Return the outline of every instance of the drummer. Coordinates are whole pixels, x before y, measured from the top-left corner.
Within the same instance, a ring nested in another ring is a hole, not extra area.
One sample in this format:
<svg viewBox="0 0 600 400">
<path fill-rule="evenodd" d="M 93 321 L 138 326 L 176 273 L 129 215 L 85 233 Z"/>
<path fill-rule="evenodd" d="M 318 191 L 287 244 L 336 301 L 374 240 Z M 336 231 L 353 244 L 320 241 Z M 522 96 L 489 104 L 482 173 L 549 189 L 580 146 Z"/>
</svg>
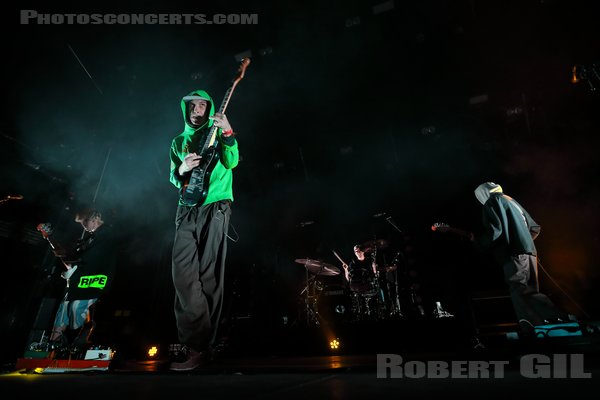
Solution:
<svg viewBox="0 0 600 400">
<path fill-rule="evenodd" d="M 345 263 L 343 264 L 345 280 L 350 284 L 351 290 L 354 284 L 365 283 L 371 281 L 376 274 L 377 267 L 375 259 L 369 258 L 366 257 L 366 252 L 370 249 L 366 249 L 359 245 L 355 245 L 353 249 L 354 251 L 354 256 L 349 265 Z"/>
</svg>

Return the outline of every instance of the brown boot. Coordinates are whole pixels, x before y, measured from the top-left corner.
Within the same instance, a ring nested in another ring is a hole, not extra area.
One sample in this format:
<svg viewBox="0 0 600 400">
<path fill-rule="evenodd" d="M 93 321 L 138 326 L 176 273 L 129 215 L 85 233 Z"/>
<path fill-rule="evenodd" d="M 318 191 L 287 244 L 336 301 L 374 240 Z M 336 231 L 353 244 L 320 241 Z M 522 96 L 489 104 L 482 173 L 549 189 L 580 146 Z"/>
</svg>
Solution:
<svg viewBox="0 0 600 400">
<path fill-rule="evenodd" d="M 207 360 L 206 353 L 196 351 L 190 348 L 186 348 L 184 351 L 184 356 L 181 362 L 175 361 L 170 363 L 169 369 L 173 371 L 190 371 L 207 364 Z"/>
</svg>

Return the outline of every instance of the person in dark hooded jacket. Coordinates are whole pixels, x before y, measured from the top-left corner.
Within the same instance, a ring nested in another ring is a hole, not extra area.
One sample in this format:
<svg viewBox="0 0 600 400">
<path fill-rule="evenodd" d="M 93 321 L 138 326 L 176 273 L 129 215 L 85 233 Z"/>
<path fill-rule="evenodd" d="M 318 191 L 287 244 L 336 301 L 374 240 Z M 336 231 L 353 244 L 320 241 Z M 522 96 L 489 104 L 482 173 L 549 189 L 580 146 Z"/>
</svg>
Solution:
<svg viewBox="0 0 600 400">
<path fill-rule="evenodd" d="M 87 345 L 95 325 L 92 313 L 95 304 L 109 292 L 113 282 L 116 271 L 117 251 L 117 241 L 112 226 L 104 222 L 101 211 L 92 207 L 86 207 L 79 210 L 76 214 L 75 221 L 82 225 L 84 232 L 73 250 L 70 258 L 63 254 L 59 255 L 67 269 L 61 275 L 67 282 L 63 298 L 56 313 L 50 341 L 56 343 L 78 346 Z M 74 259 L 78 261 L 65 261 L 65 258 Z"/>
<path fill-rule="evenodd" d="M 567 320 L 569 316 L 557 308 L 547 296 L 539 291 L 537 259 L 537 250 L 534 242 L 541 230 L 540 225 L 536 223 L 527 211 L 514 199 L 503 193 L 502 187 L 492 182 L 484 182 L 475 189 L 475 197 L 483 205 L 482 215 L 483 229 L 482 233 L 472 238 L 481 250 L 491 250 L 495 262 L 503 268 L 505 281 L 508 286 L 513 306 L 520 325 L 524 333 L 531 333 L 533 327 L 551 322 L 559 322 Z"/>
<path fill-rule="evenodd" d="M 211 131 L 217 130 L 214 145 L 215 153 L 210 172 L 207 176 L 208 182 L 206 196 L 196 204 L 189 204 L 180 197 L 175 219 L 176 229 L 172 252 L 172 276 L 176 294 L 174 308 L 179 341 L 184 347 L 182 360 L 175 360 L 169 365 L 172 371 L 185 371 L 194 369 L 209 361 L 216 339 L 223 304 L 225 265 L 227 250 L 227 236 L 233 198 L 232 188 L 233 176 L 232 170 L 238 165 L 239 158 L 238 145 L 230 123 L 224 114 L 215 112 L 215 105 L 208 93 L 202 90 L 196 90 L 183 97 L 181 104 L 184 122 L 184 131 L 172 140 L 170 155 L 170 181 L 182 192 L 188 182 L 193 169 L 201 164 L 203 144 L 207 143 Z"/>
</svg>

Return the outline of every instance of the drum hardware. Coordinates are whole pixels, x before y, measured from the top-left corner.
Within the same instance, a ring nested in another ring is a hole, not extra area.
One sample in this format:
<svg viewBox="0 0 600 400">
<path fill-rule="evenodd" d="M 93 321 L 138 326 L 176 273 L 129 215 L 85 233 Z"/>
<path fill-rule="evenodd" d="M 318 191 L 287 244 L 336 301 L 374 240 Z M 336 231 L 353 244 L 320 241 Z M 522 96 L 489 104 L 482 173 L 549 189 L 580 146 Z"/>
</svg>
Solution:
<svg viewBox="0 0 600 400">
<path fill-rule="evenodd" d="M 306 323 L 311 324 L 320 325 L 318 313 L 316 309 L 316 299 L 314 287 L 314 283 L 316 276 L 309 277 L 309 268 L 308 264 L 305 264 L 305 279 L 306 285 L 301 292 L 300 296 L 304 295 L 304 306 L 306 314 Z M 307 259 L 305 260 L 296 260 L 296 262 L 303 261 L 311 261 Z"/>
<path fill-rule="evenodd" d="M 450 318 L 454 317 L 454 315 L 446 311 L 442 308 L 441 302 L 435 302 L 436 306 L 436 307 L 433 312 L 434 318 Z"/>
<path fill-rule="evenodd" d="M 325 287 L 320 294 L 317 304 L 318 313 L 320 318 L 327 323 L 344 322 L 349 322 L 351 315 L 351 300 L 347 289 L 342 285 L 332 284 Z"/>
<path fill-rule="evenodd" d="M 390 318 L 403 318 L 401 307 L 398 273 L 402 264 L 399 256 L 403 253 L 397 252 L 391 263 L 382 262 L 380 266 L 376 263 L 379 249 L 389 246 L 389 241 L 381 239 L 366 242 L 359 246 L 369 252 L 369 256 L 372 261 L 371 268 L 353 268 L 345 273 L 344 281 L 348 284 L 343 286 L 333 285 L 326 285 L 318 294 L 318 301 L 314 303 L 319 313 L 319 318 L 326 320 L 344 318 L 345 321 L 365 321 L 380 320 Z M 323 266 L 323 262 L 306 259 L 296 260 L 311 267 L 315 273 Z M 333 250 L 333 253 L 345 269 L 349 264 L 342 259 L 337 252 Z M 336 271 L 326 264 L 327 272 Z M 379 280 L 386 277 L 385 283 Z"/>
<path fill-rule="evenodd" d="M 345 293 L 345 291 L 343 287 L 333 286 L 329 286 L 325 287 L 322 293 L 323 296 L 330 296 L 341 295 Z"/>
<path fill-rule="evenodd" d="M 381 292 L 377 293 L 373 293 L 365 294 L 356 292 L 352 294 L 352 312 L 355 321 L 376 320 L 384 319 L 386 317 L 383 299 L 383 295 Z"/>
<path fill-rule="evenodd" d="M 413 310 L 416 310 L 421 317 L 425 317 L 426 314 L 415 288 L 413 283 L 409 288 L 409 296 L 411 305 Z"/>
<path fill-rule="evenodd" d="M 376 265 L 377 249 L 387 245 L 387 242 L 379 241 L 371 241 L 361 245 L 361 250 L 363 245 L 371 251 L 372 263 L 372 276 L 370 270 L 362 269 L 352 269 L 350 281 L 350 287 L 353 292 L 352 296 L 353 312 L 355 320 L 377 320 L 385 318 L 385 298 L 379 282 L 380 276 L 380 270 Z"/>
<path fill-rule="evenodd" d="M 317 305 L 318 298 L 317 291 L 322 291 L 323 289 L 322 283 L 316 279 L 320 276 L 334 276 L 339 275 L 340 271 L 332 265 L 316 260 L 307 258 L 303 259 L 296 259 L 295 262 L 304 265 L 305 269 L 305 277 L 306 285 L 300 294 L 301 296 L 304 295 L 304 305 L 306 313 L 306 323 L 311 324 L 320 325 L 321 315 L 320 317 Z M 309 277 L 309 272 L 313 274 L 313 276 Z"/>
<path fill-rule="evenodd" d="M 304 265 L 307 270 L 318 276 L 336 276 L 340 274 L 340 272 L 338 268 L 330 264 L 325 263 L 321 261 L 305 258 L 307 259 L 296 259 L 295 262 Z"/>
<path fill-rule="evenodd" d="M 370 276 L 370 270 L 354 268 L 352 271 L 348 271 L 347 279 L 350 291 L 343 300 L 350 299 L 350 313 L 346 317 L 346 321 L 349 316 L 352 321 L 358 321 L 372 319 L 377 319 L 382 317 L 380 311 L 382 307 L 381 294 L 381 290 L 377 282 L 379 277 L 374 277 L 377 271 L 373 267 L 373 276 Z M 364 244 L 371 252 L 386 243 L 373 241 Z M 348 264 L 334 251 L 333 253 L 345 268 Z M 372 303 L 376 303 L 374 307 Z"/>
<path fill-rule="evenodd" d="M 376 303 L 375 305 L 377 314 L 375 315 L 378 320 L 383 317 L 385 305 L 385 298 L 382 290 L 380 286 L 380 271 L 376 262 L 377 258 L 377 252 L 379 248 L 385 248 L 390 243 L 382 239 L 372 241 L 372 246 L 373 250 L 372 255 L 372 260 L 375 278 L 374 281 L 375 285 Z"/>
<path fill-rule="evenodd" d="M 384 219 L 401 234 L 403 233 L 402 231 L 393 220 L 392 216 L 390 215 L 389 215 Z"/>
<path fill-rule="evenodd" d="M 392 268 L 395 273 L 395 286 L 396 290 L 394 302 L 392 304 L 392 312 L 394 316 L 403 317 L 400 307 L 399 292 L 398 285 L 397 272 L 397 268 Z M 389 215 L 384 219 L 401 234 L 404 233 L 398 226 L 393 219 L 391 215 Z M 398 267 L 399 262 L 398 257 L 402 254 L 399 250 L 396 255 L 392 261 L 390 265 Z M 423 308 L 419 304 L 419 308 L 422 314 L 424 314 Z"/>
<path fill-rule="evenodd" d="M 378 265 L 378 270 L 384 272 L 392 272 L 396 270 L 397 269 L 397 265 L 391 264 L 389 265 L 379 267 Z"/>
<path fill-rule="evenodd" d="M 394 257 L 391 264 L 386 267 L 386 272 L 394 272 L 394 298 L 391 304 L 390 316 L 399 317 L 403 317 L 401 310 L 401 306 L 399 296 L 398 271 L 399 256 L 403 253 L 399 250 Z M 390 293 L 389 289 L 390 285 L 388 280 L 388 294 Z"/>
<path fill-rule="evenodd" d="M 390 305 L 389 315 L 392 317 L 403 317 L 401 310 L 401 306 L 399 296 L 399 288 L 397 275 L 397 271 L 398 270 L 394 269 L 394 283 L 393 281 L 394 291 L 393 298 L 388 299 L 390 302 L 389 307 Z M 392 284 L 387 280 L 388 296 L 390 298 Z"/>
</svg>

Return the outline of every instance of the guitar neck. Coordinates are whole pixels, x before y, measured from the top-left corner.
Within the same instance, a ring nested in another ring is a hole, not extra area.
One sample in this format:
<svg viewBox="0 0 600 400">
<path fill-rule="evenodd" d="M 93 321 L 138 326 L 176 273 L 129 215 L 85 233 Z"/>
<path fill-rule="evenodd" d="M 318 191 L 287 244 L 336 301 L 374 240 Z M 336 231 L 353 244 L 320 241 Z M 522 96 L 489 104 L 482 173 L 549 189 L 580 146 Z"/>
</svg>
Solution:
<svg viewBox="0 0 600 400">
<path fill-rule="evenodd" d="M 52 249 L 52 250 L 56 250 L 57 249 L 57 245 L 48 237 L 45 237 L 45 238 L 49 244 Z"/>
<path fill-rule="evenodd" d="M 432 230 L 435 231 L 444 233 L 449 232 L 454 234 L 460 236 L 464 237 L 470 240 L 472 237 L 472 233 L 468 231 L 456 228 L 451 227 L 445 224 L 437 223 L 432 226 Z"/>
<path fill-rule="evenodd" d="M 457 235 L 462 236 L 466 238 L 470 239 L 471 235 L 471 233 L 467 231 L 455 228 L 448 228 L 448 231 Z"/>
<path fill-rule="evenodd" d="M 234 90 L 238 82 L 234 82 L 228 89 L 225 94 L 224 98 L 218 110 L 218 113 L 224 114 L 226 110 Z M 207 149 L 214 145 L 216 138 L 216 134 L 218 127 L 213 125 L 210 130 L 206 140 L 202 149 L 202 151 Z"/>
</svg>

